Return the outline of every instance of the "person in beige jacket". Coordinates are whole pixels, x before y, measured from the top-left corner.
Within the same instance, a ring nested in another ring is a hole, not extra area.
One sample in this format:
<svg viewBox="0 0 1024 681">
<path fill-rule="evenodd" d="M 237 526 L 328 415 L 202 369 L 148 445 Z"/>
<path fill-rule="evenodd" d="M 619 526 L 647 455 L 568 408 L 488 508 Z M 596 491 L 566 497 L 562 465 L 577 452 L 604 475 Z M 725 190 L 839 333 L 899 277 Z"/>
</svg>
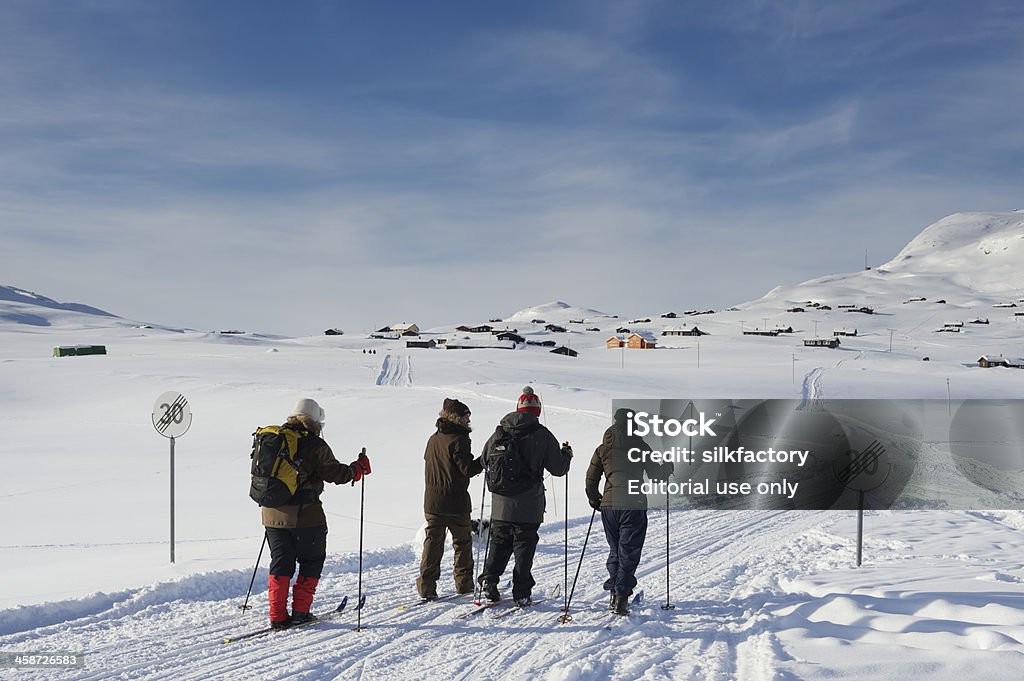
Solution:
<svg viewBox="0 0 1024 681">
<path fill-rule="evenodd" d="M 362 454 L 350 464 L 340 463 L 321 436 L 325 418 L 325 411 L 313 399 L 300 399 L 282 427 L 300 432 L 298 456 L 302 458 L 300 479 L 304 480 L 287 505 L 271 508 L 262 508 L 262 519 L 271 553 L 271 562 L 268 581 L 271 628 L 281 628 L 315 619 L 310 609 L 326 556 L 327 521 L 320 498 L 325 482 L 344 484 L 357 481 L 371 472 L 369 458 Z M 292 612 L 289 617 L 287 602 L 291 579 L 297 564 L 299 572 L 292 591 Z"/>
</svg>

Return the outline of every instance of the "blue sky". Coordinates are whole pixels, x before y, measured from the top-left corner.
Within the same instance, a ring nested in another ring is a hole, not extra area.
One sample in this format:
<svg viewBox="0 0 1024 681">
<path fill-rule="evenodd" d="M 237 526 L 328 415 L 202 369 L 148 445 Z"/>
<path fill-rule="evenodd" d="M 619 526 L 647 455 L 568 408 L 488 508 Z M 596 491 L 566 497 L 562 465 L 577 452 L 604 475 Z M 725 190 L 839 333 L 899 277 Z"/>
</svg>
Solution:
<svg viewBox="0 0 1024 681">
<path fill-rule="evenodd" d="M 4 1 L 0 7 L 0 281 L 62 300 L 84 302 L 136 319 L 201 328 L 238 328 L 304 335 L 332 326 L 357 329 L 408 318 L 426 325 L 480 320 L 555 299 L 626 314 L 725 306 L 758 297 L 776 285 L 861 267 L 865 248 L 875 265 L 890 258 L 925 226 L 952 212 L 1024 208 L 1024 6 L 1017 2 L 680 2 L 456 3 Z"/>
</svg>

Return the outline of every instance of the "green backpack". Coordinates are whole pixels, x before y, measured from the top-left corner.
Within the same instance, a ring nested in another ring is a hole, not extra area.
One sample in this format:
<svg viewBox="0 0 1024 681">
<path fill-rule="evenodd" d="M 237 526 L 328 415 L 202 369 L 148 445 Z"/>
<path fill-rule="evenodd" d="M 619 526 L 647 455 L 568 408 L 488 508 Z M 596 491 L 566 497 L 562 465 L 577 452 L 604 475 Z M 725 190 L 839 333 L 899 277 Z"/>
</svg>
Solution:
<svg viewBox="0 0 1024 681">
<path fill-rule="evenodd" d="M 253 444 L 251 456 L 251 476 L 250 497 L 262 507 L 273 508 L 288 505 L 305 482 L 301 468 L 303 460 L 299 452 L 300 441 L 308 432 L 278 426 L 270 426 L 256 429 L 253 435 Z"/>
</svg>

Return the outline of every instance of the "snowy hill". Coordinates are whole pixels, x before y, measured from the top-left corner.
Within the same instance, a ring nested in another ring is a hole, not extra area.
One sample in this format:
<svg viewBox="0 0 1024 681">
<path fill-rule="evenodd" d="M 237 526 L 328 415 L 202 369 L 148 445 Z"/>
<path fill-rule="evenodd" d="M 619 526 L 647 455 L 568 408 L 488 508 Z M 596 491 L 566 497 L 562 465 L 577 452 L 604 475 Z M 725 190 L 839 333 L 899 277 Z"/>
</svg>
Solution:
<svg viewBox="0 0 1024 681">
<path fill-rule="evenodd" d="M 949 216 L 926 228 L 894 258 L 878 269 L 897 275 L 942 278 L 979 293 L 1016 295 L 1024 290 L 1024 210 L 1010 213 L 961 213 Z"/>
<path fill-rule="evenodd" d="M 890 261 L 875 269 L 851 273 L 825 276 L 798 284 L 777 287 L 760 299 L 740 306 L 744 309 L 756 308 L 766 303 L 803 304 L 809 301 L 857 302 L 894 305 L 913 298 L 922 298 L 928 301 L 946 300 L 948 304 L 971 308 L 1013 302 L 1024 295 L 1024 211 L 1006 213 L 962 213 L 949 216 L 926 228 Z"/>
<path fill-rule="evenodd" d="M 593 322 L 612 317 L 613 316 L 593 309 L 580 307 L 557 301 L 525 308 L 516 312 L 502 321 L 510 323 L 529 323 L 535 319 L 541 319 L 548 323 L 565 324 L 574 319 Z"/>
<path fill-rule="evenodd" d="M 70 321 L 77 320 L 83 323 L 98 323 L 97 317 L 119 319 L 114 315 L 98 308 L 76 303 L 62 303 L 38 294 L 11 286 L 0 286 L 0 321 L 33 326 L 48 326 L 58 321 Z"/>
</svg>

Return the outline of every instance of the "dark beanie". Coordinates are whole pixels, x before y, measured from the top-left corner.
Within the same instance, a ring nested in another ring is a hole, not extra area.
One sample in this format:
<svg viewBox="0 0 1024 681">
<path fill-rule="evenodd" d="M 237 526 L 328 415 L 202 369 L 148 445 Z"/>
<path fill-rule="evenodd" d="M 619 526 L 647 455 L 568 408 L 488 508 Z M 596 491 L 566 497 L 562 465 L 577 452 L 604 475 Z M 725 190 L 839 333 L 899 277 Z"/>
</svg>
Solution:
<svg viewBox="0 0 1024 681">
<path fill-rule="evenodd" d="M 470 410 L 467 405 L 455 399 L 445 398 L 443 404 L 442 411 L 450 413 L 460 417 L 470 414 Z"/>
</svg>

